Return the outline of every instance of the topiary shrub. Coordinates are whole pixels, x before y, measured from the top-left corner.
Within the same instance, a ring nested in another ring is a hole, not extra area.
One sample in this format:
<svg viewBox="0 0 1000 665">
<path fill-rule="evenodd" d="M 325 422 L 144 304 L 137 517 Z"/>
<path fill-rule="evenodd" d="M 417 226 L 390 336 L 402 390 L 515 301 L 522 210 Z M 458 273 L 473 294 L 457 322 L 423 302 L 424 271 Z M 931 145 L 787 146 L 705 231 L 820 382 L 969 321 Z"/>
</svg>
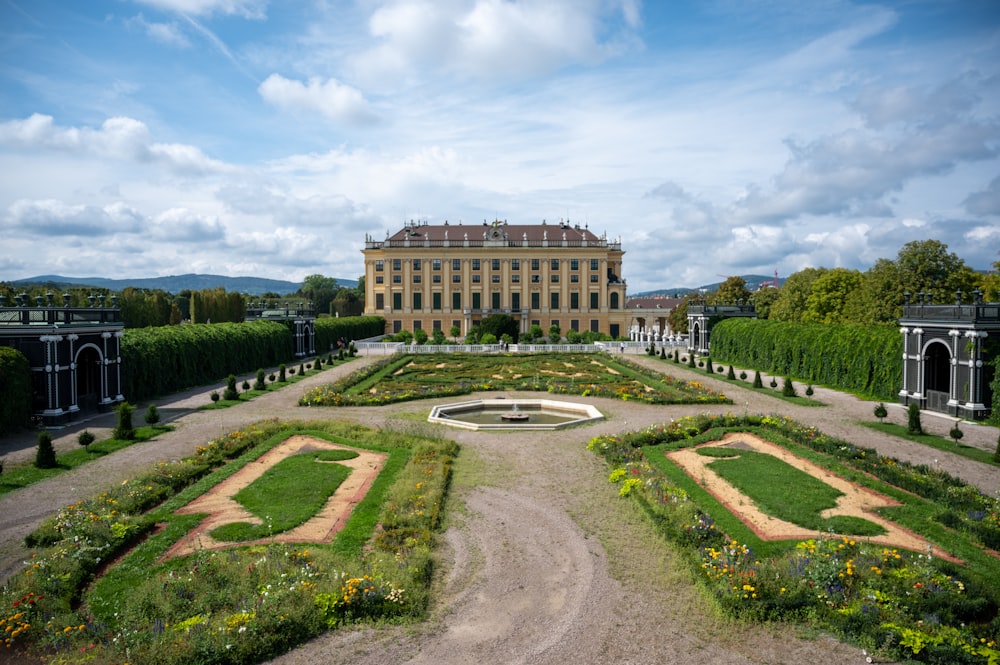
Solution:
<svg viewBox="0 0 1000 665">
<path fill-rule="evenodd" d="M 736 377 L 734 367 L 730 364 L 727 374 L 726 378 L 729 380 L 735 380 Z"/>
<path fill-rule="evenodd" d="M 210 398 L 213 403 L 217 403 L 220 399 L 220 394 L 216 391 L 212 391 L 211 395 L 210 393 Z"/>
<path fill-rule="evenodd" d="M 706 359 L 706 372 L 710 374 L 714 374 L 714 370 L 712 364 L 711 358 L 710 357 Z"/>
<path fill-rule="evenodd" d="M 949 432 L 949 435 L 953 440 L 957 448 L 960 439 L 964 437 L 964 432 L 959 428 L 960 421 L 957 419 L 954 425 Z"/>
<path fill-rule="evenodd" d="M 777 385 L 777 381 L 775 377 L 772 377 L 769 384 L 772 389 L 776 389 L 778 384 Z"/>
<path fill-rule="evenodd" d="M 814 395 L 814 391 L 813 387 L 810 383 L 805 390 L 805 395 L 810 398 Z"/>
<path fill-rule="evenodd" d="M 265 373 L 263 369 L 258 369 L 256 372 L 256 379 L 253 388 L 260 391 L 266 390 L 265 379 Z"/>
<path fill-rule="evenodd" d="M 758 388 L 763 388 L 763 384 L 761 376 L 759 370 L 755 372 L 753 383 L 753 388 L 757 389 Z"/>
<path fill-rule="evenodd" d="M 745 381 L 747 377 L 747 373 L 745 371 L 741 371 L 739 377 L 741 381 Z"/>
<path fill-rule="evenodd" d="M 689 353 L 688 358 L 688 366 L 691 367 L 695 367 L 695 362 L 694 355 L 693 353 Z"/>
<path fill-rule="evenodd" d="M 873 415 L 878 418 L 880 423 L 884 422 L 884 418 L 888 415 L 887 409 L 884 403 L 880 402 L 874 407 L 873 411 Z"/>
<path fill-rule="evenodd" d="M 673 353 L 673 361 L 676 365 L 680 363 L 680 359 L 679 350 L 675 350 Z"/>
<path fill-rule="evenodd" d="M 235 375 L 231 374 L 227 377 L 227 384 L 222 396 L 224 400 L 230 401 L 239 399 L 239 393 L 236 386 L 236 379 Z"/>
<path fill-rule="evenodd" d="M 286 368 L 285 364 L 280 364 L 278 368 L 278 382 L 287 382 L 286 373 Z"/>
<path fill-rule="evenodd" d="M 789 376 L 785 376 L 782 388 L 782 395 L 786 397 L 792 397 L 796 396 L 796 392 L 792 381 Z"/>
<path fill-rule="evenodd" d="M 118 420 L 112 434 L 114 438 L 121 440 L 133 440 L 135 437 L 135 431 L 133 421 L 134 408 L 127 402 L 122 402 L 117 408 Z"/>
<path fill-rule="evenodd" d="M 52 442 L 51 436 L 48 431 L 43 431 L 38 434 L 37 441 L 36 456 L 34 464 L 36 468 L 44 469 L 57 468 L 56 454 Z"/>
<path fill-rule="evenodd" d="M 144 415 L 144 422 L 148 425 L 153 425 L 157 424 L 160 420 L 160 414 L 155 404 L 150 404 L 147 409 Z"/>
<path fill-rule="evenodd" d="M 78 444 L 88 450 L 89 445 L 93 443 L 96 439 L 95 435 L 88 430 L 84 430 L 78 434 L 77 439 Z"/>
<path fill-rule="evenodd" d="M 300 376 L 304 376 L 305 374 L 305 368 L 303 364 L 301 363 L 300 362 L 299 370 L 299 374 Z"/>
<path fill-rule="evenodd" d="M 920 406 L 914 402 L 909 404 L 908 409 L 908 418 L 907 433 L 913 435 L 919 435 L 923 434 L 920 416 Z"/>
<path fill-rule="evenodd" d="M 661 346 L 660 357 L 662 360 L 666 360 L 667 356 L 666 348 Z"/>
</svg>

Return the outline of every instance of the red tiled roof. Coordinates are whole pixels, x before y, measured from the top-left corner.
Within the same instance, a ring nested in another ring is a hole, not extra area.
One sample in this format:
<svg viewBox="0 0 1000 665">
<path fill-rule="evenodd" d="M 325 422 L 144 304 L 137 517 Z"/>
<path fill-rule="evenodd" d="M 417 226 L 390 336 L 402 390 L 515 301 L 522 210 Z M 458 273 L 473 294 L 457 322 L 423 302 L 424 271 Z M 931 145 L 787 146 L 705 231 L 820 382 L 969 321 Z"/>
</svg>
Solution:
<svg viewBox="0 0 1000 665">
<path fill-rule="evenodd" d="M 565 237 L 568 241 L 580 241 L 585 240 L 589 243 L 598 243 L 602 239 L 586 228 L 565 222 L 533 224 L 509 224 L 505 221 L 479 224 L 445 223 L 436 225 L 426 224 L 408 224 L 387 239 L 389 241 L 400 241 L 408 238 L 412 241 L 422 241 L 426 238 L 432 242 L 443 241 L 446 237 L 452 241 L 460 241 L 466 237 L 470 240 L 483 240 L 490 237 L 490 232 L 497 229 L 506 234 L 506 238 L 511 241 L 526 240 L 530 242 L 546 239 L 553 242 L 560 241 Z"/>
</svg>

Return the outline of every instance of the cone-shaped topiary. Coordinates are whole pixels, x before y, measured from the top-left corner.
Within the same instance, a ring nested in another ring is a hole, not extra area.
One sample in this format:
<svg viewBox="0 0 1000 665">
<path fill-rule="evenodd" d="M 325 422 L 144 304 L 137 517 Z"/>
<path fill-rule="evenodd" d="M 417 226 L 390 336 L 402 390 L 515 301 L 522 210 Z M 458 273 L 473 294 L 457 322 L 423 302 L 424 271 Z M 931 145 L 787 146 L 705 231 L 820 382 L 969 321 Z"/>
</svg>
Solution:
<svg viewBox="0 0 1000 665">
<path fill-rule="evenodd" d="M 135 431 L 133 423 L 133 416 L 134 410 L 131 404 L 127 402 L 122 402 L 117 408 L 118 420 L 112 434 L 115 439 L 124 440 L 133 440 L 135 437 Z"/>
<path fill-rule="evenodd" d="M 923 433 L 920 417 L 920 406 L 914 402 L 909 404 L 908 409 L 908 417 L 907 434 L 918 435 L 924 434 Z"/>
<path fill-rule="evenodd" d="M 783 396 L 788 397 L 792 397 L 796 396 L 796 392 L 792 380 L 787 375 L 784 379 L 782 388 L 782 392 Z"/>
<path fill-rule="evenodd" d="M 38 434 L 37 441 L 36 458 L 34 464 L 36 468 L 43 469 L 55 468 L 57 465 L 56 454 L 52 442 L 51 436 L 48 431 L 43 431 Z"/>
<path fill-rule="evenodd" d="M 727 379 L 731 380 L 735 380 L 736 377 L 734 369 L 732 365 L 730 365 L 727 374 Z"/>
<path fill-rule="evenodd" d="M 227 384 L 222 396 L 224 400 L 239 400 L 239 394 L 236 385 L 236 379 L 235 375 L 231 374 L 227 377 Z"/>
<path fill-rule="evenodd" d="M 286 368 L 285 364 L 280 364 L 278 370 L 279 370 L 278 375 L 278 382 L 286 382 Z"/>
<path fill-rule="evenodd" d="M 253 387 L 255 391 L 256 390 L 261 391 L 266 390 L 265 379 L 265 373 L 263 369 L 258 369 L 256 372 L 256 379 Z"/>
<path fill-rule="evenodd" d="M 714 373 L 714 371 L 710 357 L 706 359 L 706 372 L 712 374 L 710 373 Z"/>
<path fill-rule="evenodd" d="M 753 383 L 753 388 L 757 389 L 759 388 L 763 388 L 763 384 L 761 376 L 759 370 L 755 372 Z"/>
</svg>

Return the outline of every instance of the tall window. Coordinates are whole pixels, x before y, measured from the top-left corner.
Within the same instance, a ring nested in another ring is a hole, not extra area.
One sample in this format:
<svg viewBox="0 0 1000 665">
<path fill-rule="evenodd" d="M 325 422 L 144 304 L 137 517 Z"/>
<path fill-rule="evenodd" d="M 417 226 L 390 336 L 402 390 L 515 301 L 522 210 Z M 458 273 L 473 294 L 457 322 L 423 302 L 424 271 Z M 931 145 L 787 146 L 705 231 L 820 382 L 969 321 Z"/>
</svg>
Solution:
<svg viewBox="0 0 1000 665">
<path fill-rule="evenodd" d="M 579 293 L 574 291 L 570 293 L 570 309 L 579 309 Z"/>
<path fill-rule="evenodd" d="M 550 270 L 556 271 L 559 270 L 559 259 L 550 259 Z"/>
<path fill-rule="evenodd" d="M 599 304 L 599 292 L 590 292 L 590 309 L 595 310 L 599 309 L 600 305 Z"/>
<path fill-rule="evenodd" d="M 397 311 L 402 310 L 402 292 L 395 292 L 392 294 L 393 298 L 393 309 Z"/>
<path fill-rule="evenodd" d="M 401 270 L 401 259 L 395 258 L 397 259 L 393 259 L 392 264 L 392 269 L 395 271 Z"/>
<path fill-rule="evenodd" d="M 593 271 L 598 271 L 599 269 L 599 259 L 593 258 L 591 259 L 590 260 L 590 270 Z"/>
<path fill-rule="evenodd" d="M 412 267 L 414 271 L 418 271 L 422 269 L 422 263 L 421 259 L 413 259 L 412 262 Z"/>
<path fill-rule="evenodd" d="M 458 310 L 462 309 L 461 300 L 461 293 L 457 291 L 452 293 L 452 310 Z"/>
<path fill-rule="evenodd" d="M 480 270 L 480 259 L 472 259 L 472 267 L 471 265 L 472 270 L 476 271 Z"/>
<path fill-rule="evenodd" d="M 491 268 L 496 271 L 500 270 L 501 264 L 500 258 L 499 260 L 495 258 L 491 260 Z"/>
<path fill-rule="evenodd" d="M 610 301 L 609 305 L 610 309 L 619 309 L 619 294 L 616 292 L 612 292 L 610 295 Z"/>
<path fill-rule="evenodd" d="M 574 271 L 579 270 L 579 260 L 577 259 L 571 259 L 570 262 L 570 269 Z"/>
<path fill-rule="evenodd" d="M 520 260 L 518 259 L 512 259 L 511 262 L 511 269 L 515 271 L 520 270 Z"/>
<path fill-rule="evenodd" d="M 442 296 L 441 292 L 435 291 L 432 295 L 432 310 L 440 310 L 442 307 Z"/>
<path fill-rule="evenodd" d="M 457 271 L 461 270 L 461 259 L 452 259 L 452 269 L 453 271 Z"/>
<path fill-rule="evenodd" d="M 534 311 L 540 309 L 540 292 L 531 292 L 531 307 Z"/>
<path fill-rule="evenodd" d="M 515 292 L 511 294 L 511 306 L 513 310 L 520 310 L 521 306 L 520 299 L 520 292 Z"/>
<path fill-rule="evenodd" d="M 531 259 L 531 270 L 532 270 L 536 271 L 540 269 L 540 260 L 538 259 Z"/>
<path fill-rule="evenodd" d="M 492 292 L 491 295 L 491 309 L 497 310 L 501 308 L 501 292 Z"/>
<path fill-rule="evenodd" d="M 475 291 L 472 295 L 472 309 L 477 309 L 475 310 L 481 309 L 481 293 Z"/>
<path fill-rule="evenodd" d="M 382 260 L 376 260 L 375 263 L 375 271 L 380 272 L 384 271 L 384 261 Z"/>
<path fill-rule="evenodd" d="M 442 267 L 442 264 L 441 259 L 433 259 L 432 262 L 432 270 L 436 271 L 440 271 Z"/>
<path fill-rule="evenodd" d="M 385 307 L 385 298 L 383 293 L 377 293 L 376 296 L 375 306 L 377 310 L 383 310 Z"/>
<path fill-rule="evenodd" d="M 417 311 L 422 309 L 422 292 L 415 292 L 412 294 L 413 310 Z"/>
<path fill-rule="evenodd" d="M 554 310 L 559 309 L 559 292 L 552 292 L 550 295 L 550 308 Z"/>
</svg>

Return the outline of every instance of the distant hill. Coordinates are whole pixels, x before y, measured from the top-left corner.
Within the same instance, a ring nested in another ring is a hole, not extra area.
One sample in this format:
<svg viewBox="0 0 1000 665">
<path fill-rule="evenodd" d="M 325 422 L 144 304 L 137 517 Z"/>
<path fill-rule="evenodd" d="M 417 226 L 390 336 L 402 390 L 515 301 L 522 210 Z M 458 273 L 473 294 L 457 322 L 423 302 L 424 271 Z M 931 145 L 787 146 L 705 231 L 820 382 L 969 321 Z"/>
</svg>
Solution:
<svg viewBox="0 0 1000 665">
<path fill-rule="evenodd" d="M 104 288 L 114 291 L 120 291 L 128 287 L 151 289 L 158 289 L 174 294 L 184 290 L 201 290 L 222 287 L 227 291 L 257 296 L 270 292 L 284 295 L 297 292 L 302 282 L 295 282 L 254 277 L 233 277 L 203 274 L 185 274 L 181 275 L 146 278 L 112 279 L 97 277 L 86 277 L 80 278 L 55 275 L 43 275 L 10 282 L 14 287 L 21 286 L 25 287 L 41 285 L 56 289 L 69 287 L 90 286 Z M 337 278 L 337 285 L 351 288 L 357 286 L 357 281 Z"/>
<path fill-rule="evenodd" d="M 724 282 L 724 280 L 717 282 L 696 287 L 680 287 L 659 289 L 633 294 L 629 294 L 629 297 L 653 297 L 658 296 L 675 297 L 682 297 L 693 292 L 706 292 L 716 291 Z M 751 275 L 740 275 L 744 280 L 748 289 L 752 292 L 758 290 L 762 284 L 772 285 L 775 277 L 771 276 L 749 274 Z M 779 286 L 784 283 L 785 279 L 779 277 L 778 282 Z"/>
</svg>

